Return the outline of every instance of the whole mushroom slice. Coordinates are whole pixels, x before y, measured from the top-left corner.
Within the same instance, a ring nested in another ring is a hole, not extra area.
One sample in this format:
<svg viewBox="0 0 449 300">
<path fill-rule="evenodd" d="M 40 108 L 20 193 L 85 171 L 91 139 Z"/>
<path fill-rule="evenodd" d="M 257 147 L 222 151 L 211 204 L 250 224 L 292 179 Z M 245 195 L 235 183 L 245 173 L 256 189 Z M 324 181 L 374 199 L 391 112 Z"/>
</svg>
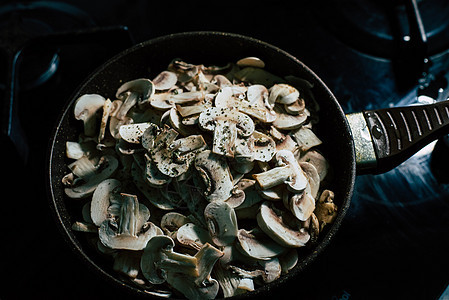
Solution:
<svg viewBox="0 0 449 300">
<path fill-rule="evenodd" d="M 213 146 L 212 151 L 216 154 L 232 157 L 234 156 L 235 148 L 235 143 L 238 135 L 242 137 L 248 137 L 253 133 L 255 124 L 249 116 L 238 111 L 237 110 L 224 107 L 211 107 L 202 112 L 199 117 L 199 124 L 202 129 L 214 132 L 213 141 Z"/>
<path fill-rule="evenodd" d="M 189 222 L 181 226 L 177 231 L 176 238 L 180 244 L 187 246 L 196 250 L 200 250 L 202 246 L 203 246 L 207 243 L 212 243 L 209 233 L 209 231 L 198 225 Z"/>
<path fill-rule="evenodd" d="M 152 238 L 148 243 L 144 250 L 141 260 L 141 269 L 145 278 L 152 284 L 160 284 L 165 282 L 170 274 L 183 274 L 198 287 L 209 277 L 215 263 L 224 253 L 207 243 L 193 256 L 172 251 L 175 244 L 172 238 L 164 235 L 160 235 Z"/>
<path fill-rule="evenodd" d="M 209 232 L 210 235 L 214 244 L 220 246 L 224 246 L 232 244 L 236 238 L 238 229 L 237 219 L 233 208 L 229 206 L 226 202 L 220 201 L 216 201 L 208 204 L 204 211 L 204 215 Z"/>
<path fill-rule="evenodd" d="M 281 245 L 287 247 L 293 248 L 302 247 L 309 241 L 310 237 L 309 233 L 299 228 L 293 228 L 287 224 L 285 218 L 282 214 L 278 215 L 269 202 L 265 202 L 261 204 L 259 212 L 257 216 L 257 222 L 260 228 L 269 236 L 275 241 Z"/>
<path fill-rule="evenodd" d="M 295 217 L 299 220 L 304 221 L 308 220 L 312 214 L 315 208 L 315 200 L 308 191 L 304 191 L 303 193 L 290 195 L 287 191 L 283 199 L 285 207 L 290 210 Z"/>
<path fill-rule="evenodd" d="M 110 205 L 110 198 L 113 197 L 113 194 L 118 192 L 121 186 L 121 182 L 116 179 L 106 179 L 99 184 L 93 193 L 92 198 L 90 210 L 90 214 L 91 218 L 95 225 L 100 226 L 108 217 L 108 209 Z"/>
<path fill-rule="evenodd" d="M 103 107 L 106 100 L 103 96 L 96 94 L 86 94 L 81 96 L 76 100 L 74 109 L 74 113 L 75 119 L 83 121 L 84 127 L 84 133 L 86 136 L 93 137 L 98 132 L 96 131 L 97 125 L 97 118 L 96 114 L 99 109 Z"/>
<path fill-rule="evenodd" d="M 139 203 L 135 195 L 122 194 L 123 198 L 120 207 L 120 213 L 118 217 L 118 223 L 115 218 L 111 219 L 106 219 L 101 225 L 99 231 L 99 237 L 102 244 L 110 248 L 115 249 L 142 250 L 150 239 L 162 231 L 157 226 L 152 223 L 147 221 L 150 215 L 148 208 L 144 205 Z"/>
<path fill-rule="evenodd" d="M 121 120 L 123 120 L 128 112 L 134 105 L 142 103 L 148 101 L 154 92 L 153 84 L 150 79 L 141 78 L 135 80 L 129 81 L 125 83 L 119 87 L 116 93 L 117 98 L 123 101 L 123 103 L 116 113 L 115 117 Z"/>
<path fill-rule="evenodd" d="M 307 162 L 313 165 L 316 169 L 319 175 L 320 179 L 322 182 L 327 175 L 329 171 L 329 164 L 325 157 L 319 152 L 316 150 L 310 149 L 312 150 L 307 151 L 304 155 L 299 158 L 299 162 Z"/>
<path fill-rule="evenodd" d="M 177 82 L 177 77 L 176 73 L 169 71 L 163 71 L 157 75 L 152 81 L 155 90 L 168 90 L 172 88 Z"/>
<path fill-rule="evenodd" d="M 256 227 L 249 231 L 242 229 L 238 230 L 237 239 L 237 249 L 246 256 L 260 260 L 267 260 L 280 255 L 287 251 L 287 249 L 276 242 L 267 235 L 260 229 L 260 228 Z"/>
<path fill-rule="evenodd" d="M 253 174 L 253 178 L 257 181 L 262 189 L 269 189 L 273 187 L 283 183 L 287 184 L 287 188 L 292 191 L 298 193 L 302 192 L 306 188 L 308 184 L 308 180 L 305 174 L 301 168 L 298 162 L 291 151 L 287 150 L 281 150 L 276 153 L 275 157 L 278 167 L 273 168 L 263 173 Z"/>
<path fill-rule="evenodd" d="M 71 198 L 84 198 L 89 196 L 93 194 L 98 185 L 104 180 L 110 177 L 116 170 L 118 166 L 118 160 L 114 157 L 110 155 L 105 155 L 100 158 L 99 162 L 99 166 L 95 174 L 89 177 L 87 181 L 82 184 L 64 189 L 66 195 Z"/>
<path fill-rule="evenodd" d="M 198 153 L 196 156 L 194 164 L 206 188 L 205 187 L 204 195 L 209 202 L 218 201 L 225 201 L 232 195 L 232 191 L 234 187 L 231 174 L 226 159 L 222 156 L 218 155 L 209 150 L 205 150 Z"/>
<path fill-rule="evenodd" d="M 272 124 L 278 129 L 283 130 L 293 130 L 301 127 L 307 120 L 310 113 L 305 108 L 303 112 L 296 115 L 292 115 L 286 112 L 283 108 L 278 105 L 274 106 L 274 110 L 276 114 L 276 118 L 273 122 Z"/>
<path fill-rule="evenodd" d="M 120 137 L 129 143 L 137 144 L 141 143 L 142 137 L 147 129 L 150 128 L 150 130 L 154 130 L 154 129 L 156 125 L 152 123 L 148 122 L 144 122 L 146 123 L 138 123 L 123 125 L 119 127 L 119 131 Z"/>
<path fill-rule="evenodd" d="M 274 84 L 269 90 L 269 102 L 272 106 L 275 103 L 277 103 L 289 105 L 294 103 L 299 97 L 299 91 L 294 87 L 290 85 L 286 84 Z"/>
</svg>

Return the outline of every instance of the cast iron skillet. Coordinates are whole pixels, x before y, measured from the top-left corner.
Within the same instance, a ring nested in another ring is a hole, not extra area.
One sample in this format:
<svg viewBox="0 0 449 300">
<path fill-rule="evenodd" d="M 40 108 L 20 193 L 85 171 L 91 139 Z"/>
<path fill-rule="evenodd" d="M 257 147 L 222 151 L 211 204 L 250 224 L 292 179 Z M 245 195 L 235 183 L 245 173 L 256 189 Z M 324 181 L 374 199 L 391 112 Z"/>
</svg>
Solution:
<svg viewBox="0 0 449 300">
<path fill-rule="evenodd" d="M 428 141 L 419 138 L 426 136 L 436 139 L 435 129 L 439 129 L 449 121 L 448 109 L 442 107 L 400 111 L 396 110 L 382 110 L 355 114 L 347 117 L 332 93 L 315 73 L 293 56 L 278 48 L 256 39 L 235 34 L 215 32 L 188 32 L 160 37 L 137 45 L 119 54 L 95 71 L 76 91 L 66 106 L 55 128 L 53 138 L 50 144 L 48 172 L 50 201 L 60 228 L 71 246 L 89 266 L 96 270 L 108 281 L 138 295 L 148 295 L 133 285 L 118 280 L 110 262 L 93 250 L 84 235 L 72 231 L 71 226 L 74 221 L 80 219 L 80 204 L 65 197 L 61 180 L 67 171 L 67 160 L 65 156 L 65 141 L 76 139 L 81 129 L 80 122 L 73 119 L 73 104 L 80 95 L 91 93 L 97 93 L 113 99 L 117 88 L 124 82 L 143 77 L 152 78 L 167 67 L 168 63 L 174 58 L 180 58 L 188 62 L 209 65 L 224 65 L 244 57 L 253 56 L 261 58 L 266 64 L 266 69 L 279 76 L 293 75 L 306 79 L 314 85 L 313 93 L 320 106 L 319 117 L 321 122 L 315 127 L 318 136 L 325 142 L 320 149 L 333 167 L 334 179 L 330 188 L 335 194 L 335 201 L 338 206 L 338 215 L 333 224 L 328 226 L 320 235 L 318 243 L 310 249 L 304 249 L 297 265 L 292 272 L 246 296 L 269 295 L 270 289 L 291 280 L 319 255 L 335 235 L 348 209 L 353 189 L 358 164 L 366 172 L 382 172 L 394 167 Z M 415 118 L 416 122 L 400 122 L 411 118 Z M 353 131 L 359 140 L 354 143 Z M 410 123 L 420 127 L 419 131 L 415 128 Z M 374 138 L 369 134 L 372 128 Z M 408 148 L 407 152 L 400 151 Z"/>
</svg>

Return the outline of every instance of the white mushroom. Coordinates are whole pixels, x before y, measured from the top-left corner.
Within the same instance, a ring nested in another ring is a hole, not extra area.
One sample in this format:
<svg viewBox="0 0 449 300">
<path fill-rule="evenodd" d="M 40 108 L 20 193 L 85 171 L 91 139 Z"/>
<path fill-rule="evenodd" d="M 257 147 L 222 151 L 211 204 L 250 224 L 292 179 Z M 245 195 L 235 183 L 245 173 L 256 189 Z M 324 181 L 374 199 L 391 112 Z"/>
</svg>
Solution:
<svg viewBox="0 0 449 300">
<path fill-rule="evenodd" d="M 185 275 L 187 280 L 193 283 L 198 287 L 206 280 L 208 279 L 215 263 L 224 253 L 207 243 L 193 256 L 172 251 L 175 245 L 174 240 L 167 236 L 162 235 L 153 237 L 148 243 L 144 250 L 141 260 L 141 267 L 143 274 L 151 284 L 160 284 L 166 281 L 171 274 L 181 274 Z"/>
<path fill-rule="evenodd" d="M 195 167 L 199 174 L 205 186 L 204 195 L 208 201 L 225 201 L 231 196 L 234 186 L 229 168 L 225 159 L 221 156 L 213 153 L 208 149 L 197 154 L 195 160 Z"/>
<path fill-rule="evenodd" d="M 92 196 L 91 206 L 90 210 L 90 214 L 91 218 L 95 225 L 100 226 L 108 217 L 108 209 L 110 205 L 110 199 L 114 193 L 117 193 L 121 186 L 121 182 L 116 179 L 106 179 L 99 184 L 95 190 Z"/>
<path fill-rule="evenodd" d="M 176 238 L 180 244 L 187 246 L 196 250 L 200 250 L 202 246 L 203 246 L 207 243 L 212 243 L 208 230 L 207 230 L 200 226 L 193 223 L 186 223 L 180 227 L 177 231 Z"/>
<path fill-rule="evenodd" d="M 275 157 L 277 162 L 278 167 L 276 167 L 265 172 L 253 175 L 254 178 L 259 184 L 262 189 L 268 189 L 283 183 L 287 184 L 289 190 L 296 192 L 301 192 L 305 189 L 308 184 L 307 178 L 301 168 L 299 164 L 291 151 L 287 150 L 281 150 L 276 153 Z"/>
<path fill-rule="evenodd" d="M 310 128 L 305 127 L 301 127 L 291 132 L 291 135 L 298 145 L 299 149 L 304 152 L 308 150 L 313 147 L 315 147 L 323 143 Z"/>
<path fill-rule="evenodd" d="M 110 248 L 115 249 L 142 250 L 150 239 L 162 232 L 157 226 L 152 223 L 147 221 L 150 215 L 148 208 L 144 205 L 139 203 L 136 196 L 122 193 L 121 203 L 116 203 L 116 207 L 112 206 L 108 210 L 119 210 L 118 218 L 107 218 L 101 225 L 99 231 L 99 237 L 102 244 Z"/>
<path fill-rule="evenodd" d="M 152 82 L 148 79 L 143 78 L 130 81 L 125 83 L 117 89 L 116 97 L 124 102 L 123 103 L 115 115 L 116 119 L 123 120 L 128 112 L 134 105 L 142 103 L 146 101 L 151 97 L 154 92 L 154 88 Z"/>
<path fill-rule="evenodd" d="M 164 71 L 160 73 L 152 80 L 155 90 L 167 90 L 173 87 L 177 82 L 177 75 L 173 72 L 168 71 Z"/>
<path fill-rule="evenodd" d="M 267 235 L 266 235 L 260 228 L 256 227 L 249 231 L 243 229 L 239 229 L 237 236 L 237 249 L 245 255 L 249 257 L 261 260 L 267 260 L 280 255 L 286 251 L 286 248 L 276 242 Z"/>
<path fill-rule="evenodd" d="M 96 94 L 86 94 L 81 96 L 76 100 L 74 109 L 74 113 L 75 119 L 83 121 L 84 125 L 84 134 L 91 137 L 95 136 L 96 132 L 97 124 L 97 118 L 96 114 L 99 109 L 103 107 L 106 100 L 103 96 Z"/>
<path fill-rule="evenodd" d="M 95 168 L 95 172 L 91 176 L 87 177 L 83 184 L 76 185 L 72 187 L 65 188 L 64 190 L 67 196 L 71 198 L 84 198 L 90 196 L 95 190 L 100 183 L 104 180 L 108 178 L 114 173 L 118 166 L 118 160 L 114 157 L 109 155 L 105 155 L 100 158 L 98 163 Z"/>
<path fill-rule="evenodd" d="M 202 112 L 199 117 L 199 124 L 202 129 L 214 132 L 212 152 L 221 155 L 232 157 L 234 156 L 235 148 L 235 143 L 238 135 L 245 137 L 250 136 L 254 130 L 254 124 L 252 120 L 248 115 L 238 112 L 237 110 L 226 108 L 211 107 Z"/>
<path fill-rule="evenodd" d="M 204 211 L 204 215 L 209 232 L 213 242 L 219 246 L 224 246 L 229 245 L 233 243 L 237 235 L 238 228 L 237 219 L 233 208 L 230 207 L 226 202 L 220 201 L 216 201 L 208 204 Z"/>
<path fill-rule="evenodd" d="M 264 202 L 261 206 L 259 212 L 257 216 L 257 222 L 260 228 L 269 236 L 275 241 L 281 245 L 287 247 L 295 248 L 299 247 L 303 247 L 309 241 L 310 237 L 309 233 L 302 229 L 297 229 L 299 227 L 293 228 L 287 224 L 288 219 L 288 215 L 285 213 L 278 215 L 270 203 Z"/>
<path fill-rule="evenodd" d="M 298 220 L 305 221 L 311 216 L 315 208 L 315 200 L 309 192 L 303 191 L 305 192 L 294 194 L 290 196 L 289 193 L 285 193 L 283 200 L 285 207 L 289 209 L 292 213 Z"/>
</svg>

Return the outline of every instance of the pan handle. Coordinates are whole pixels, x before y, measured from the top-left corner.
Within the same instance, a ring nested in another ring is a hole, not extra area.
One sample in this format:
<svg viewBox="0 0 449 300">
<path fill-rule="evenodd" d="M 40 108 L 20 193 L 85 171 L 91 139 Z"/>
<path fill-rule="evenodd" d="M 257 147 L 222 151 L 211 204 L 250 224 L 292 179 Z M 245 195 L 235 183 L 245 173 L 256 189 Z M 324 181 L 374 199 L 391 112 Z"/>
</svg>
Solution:
<svg viewBox="0 0 449 300">
<path fill-rule="evenodd" d="M 406 160 L 422 148 L 431 142 L 449 133 L 449 100 L 431 104 L 402 107 L 398 107 L 364 111 L 360 113 L 346 115 L 353 134 L 356 154 L 357 169 L 358 173 L 384 173 L 394 168 Z"/>
</svg>

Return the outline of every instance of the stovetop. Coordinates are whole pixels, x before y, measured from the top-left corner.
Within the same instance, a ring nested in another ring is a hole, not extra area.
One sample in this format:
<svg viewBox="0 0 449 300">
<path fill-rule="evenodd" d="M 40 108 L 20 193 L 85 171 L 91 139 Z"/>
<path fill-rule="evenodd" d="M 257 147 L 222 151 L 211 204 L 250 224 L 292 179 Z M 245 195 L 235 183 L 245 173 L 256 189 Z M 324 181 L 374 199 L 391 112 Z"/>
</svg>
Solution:
<svg viewBox="0 0 449 300">
<path fill-rule="evenodd" d="M 448 26 L 449 4 L 436 0 L 417 1 L 423 27 L 428 29 L 427 41 L 416 41 L 419 24 L 403 25 L 411 8 L 401 2 L 361 0 L 298 2 L 258 4 L 250 3 L 218 4 L 192 2 L 108 1 L 73 1 L 50 2 L 1 2 L 0 7 L 0 22 L 0 31 L 6 22 L 24 22 L 25 30 L 35 36 L 50 35 L 49 40 L 39 39 L 27 44 L 19 70 L 20 88 L 16 94 L 18 115 L 27 141 L 29 155 L 25 165 L 20 165 L 21 157 L 10 144 L 3 169 L 6 175 L 2 185 L 4 191 L 1 222 L 3 240 L 1 269 L 4 274 L 0 288 L 0 299 L 23 299 L 32 294 L 35 298 L 56 299 L 114 299 L 129 295 L 107 284 L 79 260 L 59 233 L 48 204 L 45 178 L 47 147 L 53 127 L 62 108 L 76 88 L 88 75 L 109 58 L 131 45 L 154 37 L 177 32 L 203 30 L 233 32 L 258 38 L 288 51 L 309 66 L 331 89 L 347 113 L 376 108 L 424 103 L 447 98 L 449 77 Z M 358 176 L 350 208 L 340 230 L 331 244 L 294 282 L 272 293 L 281 296 L 293 294 L 300 299 L 440 299 L 449 283 L 449 200 L 448 141 L 442 139 L 429 145 L 397 168 L 384 174 Z M 0 45 L 9 40 L 20 46 L 20 32 L 0 34 Z M 0 89 L 2 99 L 6 99 L 8 75 L 0 74 Z M 0 66 L 7 66 L 7 61 L 1 60 Z M 36 17 L 32 9 L 40 11 Z"/>
</svg>

